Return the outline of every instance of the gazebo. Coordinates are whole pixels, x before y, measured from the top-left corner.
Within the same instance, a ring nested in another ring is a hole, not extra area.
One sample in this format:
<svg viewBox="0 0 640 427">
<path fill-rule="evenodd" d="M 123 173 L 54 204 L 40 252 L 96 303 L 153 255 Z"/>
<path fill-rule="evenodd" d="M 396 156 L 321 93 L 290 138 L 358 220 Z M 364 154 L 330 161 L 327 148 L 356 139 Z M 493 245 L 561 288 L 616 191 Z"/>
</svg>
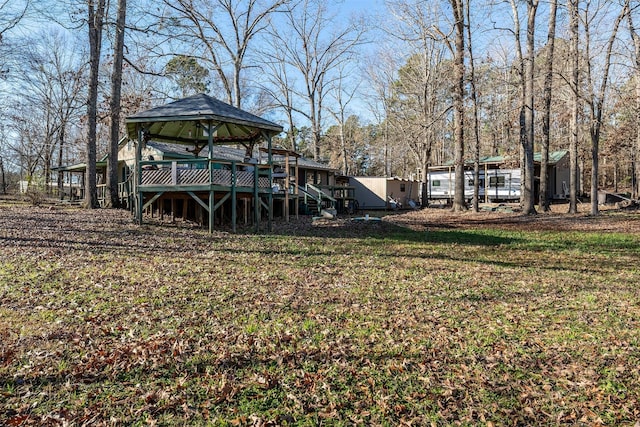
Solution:
<svg viewBox="0 0 640 427">
<path fill-rule="evenodd" d="M 281 126 L 204 94 L 199 94 L 129 116 L 126 120 L 128 137 L 132 140 L 137 141 L 134 184 L 135 200 L 134 212 L 137 222 L 142 223 L 144 210 L 161 197 L 188 196 L 207 212 L 209 229 L 213 232 L 215 212 L 230 200 L 232 229 L 236 231 L 237 203 L 239 199 L 252 202 L 255 226 L 258 230 L 263 208 L 267 211 L 269 231 L 271 227 L 273 212 L 272 137 L 283 131 Z M 195 159 L 180 161 L 157 161 L 153 159 L 142 159 L 142 146 L 151 140 L 156 141 L 184 144 L 186 149 L 196 155 Z M 215 159 L 213 145 L 243 145 L 246 151 L 246 157 L 243 162 Z M 259 164 L 252 157 L 254 147 L 262 141 L 266 142 L 267 164 Z M 208 147 L 207 158 L 198 158 L 198 154 L 204 147 Z"/>
</svg>

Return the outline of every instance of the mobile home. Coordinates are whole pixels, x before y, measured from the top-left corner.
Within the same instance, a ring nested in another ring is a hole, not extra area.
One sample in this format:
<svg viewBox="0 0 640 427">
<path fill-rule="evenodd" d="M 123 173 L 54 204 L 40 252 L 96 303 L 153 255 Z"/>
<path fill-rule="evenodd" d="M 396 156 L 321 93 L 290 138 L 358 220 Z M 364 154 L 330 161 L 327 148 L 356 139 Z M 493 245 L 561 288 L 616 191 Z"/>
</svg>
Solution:
<svg viewBox="0 0 640 427">
<path fill-rule="evenodd" d="M 514 167 L 514 160 L 502 156 L 484 157 L 480 160 L 479 183 L 479 193 L 480 199 L 487 202 L 519 200 L 521 195 L 521 169 Z M 568 150 L 549 152 L 549 157 L 547 171 L 549 200 L 561 200 L 566 199 L 568 192 L 569 175 Z M 428 175 L 428 199 L 452 199 L 455 194 L 455 172 L 452 164 L 432 167 Z M 472 162 L 468 161 L 465 165 L 465 199 L 469 200 L 473 197 L 474 177 Z M 540 153 L 534 153 L 534 170 L 536 199 L 539 190 L 540 164 L 541 157 Z"/>
<path fill-rule="evenodd" d="M 485 171 L 480 171 L 479 176 L 479 194 L 480 198 L 490 201 L 511 201 L 520 199 L 520 193 L 521 173 L 519 169 L 492 169 Z M 452 199 L 455 194 L 455 173 L 452 171 L 434 171 L 429 173 L 428 186 L 428 194 L 430 199 Z M 474 175 L 473 171 L 465 170 L 464 187 L 465 199 L 472 199 L 474 192 Z"/>
</svg>

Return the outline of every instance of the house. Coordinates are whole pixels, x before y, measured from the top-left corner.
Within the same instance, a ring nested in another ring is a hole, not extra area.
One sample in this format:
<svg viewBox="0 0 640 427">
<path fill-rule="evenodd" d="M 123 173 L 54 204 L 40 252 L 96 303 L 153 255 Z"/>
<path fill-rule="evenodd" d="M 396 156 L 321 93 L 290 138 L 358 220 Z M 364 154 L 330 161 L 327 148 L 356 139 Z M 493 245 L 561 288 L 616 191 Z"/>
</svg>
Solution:
<svg viewBox="0 0 640 427">
<path fill-rule="evenodd" d="M 179 211 L 183 217 L 194 217 L 212 231 L 215 223 L 228 218 L 234 231 L 242 212 L 246 221 L 250 214 L 257 230 L 262 220 L 266 219 L 268 228 L 271 229 L 274 202 L 273 179 L 272 137 L 283 131 L 281 126 L 203 94 L 199 94 L 126 117 L 127 137 L 121 139 L 118 162 L 119 194 L 133 212 L 137 222 L 141 224 L 144 219 L 144 212 L 158 210 L 162 216 L 168 204 L 172 215 Z M 86 174 L 86 165 L 80 164 L 61 168 L 57 172 L 64 174 Z M 240 146 L 244 148 L 244 157 L 235 152 L 224 158 L 227 146 Z M 69 183 L 78 182 L 79 193 L 71 196 L 83 198 L 83 179 L 66 179 Z M 106 158 L 97 164 L 98 177 L 105 177 Z M 263 148 L 265 155 L 261 162 L 251 156 L 259 146 Z M 97 182 L 104 189 L 103 178 Z M 214 158 L 214 153 L 220 154 L 219 158 Z"/>
<path fill-rule="evenodd" d="M 271 149 L 272 179 L 272 190 L 275 204 L 274 209 L 274 216 L 282 216 L 288 219 L 290 215 L 297 215 L 301 213 L 319 214 L 319 209 L 326 207 L 332 207 L 330 193 L 324 193 L 335 185 L 337 170 L 322 163 L 307 159 L 295 152 L 277 147 Z M 147 160 L 152 159 L 156 161 L 180 161 L 199 158 L 210 158 L 225 162 L 235 162 L 239 164 L 248 161 L 246 149 L 235 146 L 221 145 L 213 145 L 211 157 L 207 146 L 198 151 L 197 158 L 194 153 L 195 147 L 188 145 L 154 141 L 148 141 L 142 152 L 142 158 Z M 127 144 L 121 144 L 119 152 L 120 175 L 124 181 L 135 165 L 135 144 L 130 140 Z M 267 163 L 267 149 L 263 147 L 253 151 L 249 158 L 254 160 L 261 165 Z"/>
<path fill-rule="evenodd" d="M 271 138 L 283 130 L 280 126 L 203 94 L 201 94 L 141 112 L 127 118 L 127 136 L 120 141 L 118 168 L 119 194 L 141 224 L 146 212 L 193 218 L 213 229 L 215 223 L 230 222 L 234 231 L 238 220 L 254 223 L 257 229 L 265 218 L 270 229 L 274 212 L 288 217 L 291 212 L 297 215 L 302 200 L 314 199 L 319 210 L 331 198 L 321 190 L 315 191 L 310 188 L 315 184 L 331 184 L 335 182 L 335 170 L 320 163 L 307 160 L 296 153 L 272 147 Z M 64 174 L 75 174 L 75 178 L 66 180 L 76 183 L 77 193 L 73 192 L 73 197 L 83 198 L 83 179 L 87 165 L 80 164 L 59 169 Z M 103 158 L 97 165 L 100 191 L 99 198 L 104 196 L 104 181 L 107 159 Z"/>
</svg>

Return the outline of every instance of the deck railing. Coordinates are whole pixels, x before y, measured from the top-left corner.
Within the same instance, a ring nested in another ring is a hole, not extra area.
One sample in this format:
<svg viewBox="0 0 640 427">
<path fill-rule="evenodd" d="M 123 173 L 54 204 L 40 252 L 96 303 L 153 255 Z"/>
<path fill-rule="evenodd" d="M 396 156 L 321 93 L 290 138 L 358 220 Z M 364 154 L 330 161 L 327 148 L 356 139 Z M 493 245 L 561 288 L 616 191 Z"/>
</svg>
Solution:
<svg viewBox="0 0 640 427">
<path fill-rule="evenodd" d="M 322 185 L 317 186 L 325 193 L 330 194 L 333 198 L 338 199 L 351 199 L 355 198 L 355 187 L 347 186 L 338 186 Z"/>
<path fill-rule="evenodd" d="M 257 165 L 233 161 L 200 159 L 184 161 L 143 161 L 142 164 L 140 187 L 155 186 L 204 186 L 213 185 L 227 187 L 241 187 L 254 188 L 255 179 L 258 178 L 258 187 L 262 189 L 270 188 L 269 172 L 271 168 L 267 165 Z"/>
</svg>

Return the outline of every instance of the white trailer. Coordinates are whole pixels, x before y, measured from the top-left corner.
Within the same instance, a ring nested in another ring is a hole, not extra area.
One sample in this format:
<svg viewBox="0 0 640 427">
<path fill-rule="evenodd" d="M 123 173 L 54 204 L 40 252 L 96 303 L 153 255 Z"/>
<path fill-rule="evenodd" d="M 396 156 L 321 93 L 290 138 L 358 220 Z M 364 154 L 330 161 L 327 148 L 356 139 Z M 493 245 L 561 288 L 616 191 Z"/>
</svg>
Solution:
<svg viewBox="0 0 640 427">
<path fill-rule="evenodd" d="M 487 200 L 492 202 L 499 201 L 508 201 L 519 200 L 520 196 L 521 173 L 519 169 L 490 169 L 492 170 L 480 171 L 479 178 L 479 196 L 481 200 Z M 455 173 L 452 169 L 445 171 L 435 171 L 429 172 L 428 185 L 428 195 L 429 199 L 453 199 L 455 192 Z M 465 171 L 465 200 L 472 199 L 474 192 L 474 175 L 473 171 Z"/>
</svg>

